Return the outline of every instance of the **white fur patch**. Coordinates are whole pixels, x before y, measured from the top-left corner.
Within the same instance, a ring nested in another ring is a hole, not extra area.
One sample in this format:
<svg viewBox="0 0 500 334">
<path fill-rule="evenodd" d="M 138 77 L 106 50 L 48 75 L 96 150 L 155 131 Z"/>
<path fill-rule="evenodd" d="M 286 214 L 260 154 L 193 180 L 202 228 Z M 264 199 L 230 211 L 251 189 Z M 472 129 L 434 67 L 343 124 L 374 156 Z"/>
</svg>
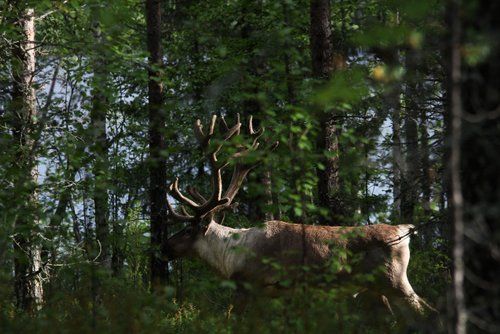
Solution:
<svg viewBox="0 0 500 334">
<path fill-rule="evenodd" d="M 264 232 L 257 228 L 232 228 L 221 225 L 211 221 L 208 227 L 205 235 L 197 240 L 194 247 L 199 256 L 219 271 L 223 276 L 227 278 L 244 267 L 249 251 L 252 251 L 252 245 L 255 244 L 255 239 Z"/>
</svg>

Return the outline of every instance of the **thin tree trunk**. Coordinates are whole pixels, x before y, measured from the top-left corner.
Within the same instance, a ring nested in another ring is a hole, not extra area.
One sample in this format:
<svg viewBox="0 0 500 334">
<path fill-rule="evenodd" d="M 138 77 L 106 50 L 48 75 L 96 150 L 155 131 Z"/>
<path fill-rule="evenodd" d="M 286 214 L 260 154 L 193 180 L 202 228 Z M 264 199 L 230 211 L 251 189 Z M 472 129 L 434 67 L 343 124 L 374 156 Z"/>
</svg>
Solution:
<svg viewBox="0 0 500 334">
<path fill-rule="evenodd" d="M 266 206 L 264 217 L 266 221 L 274 220 L 275 219 L 273 209 L 273 199 L 272 190 L 271 171 L 267 169 L 264 172 L 262 179 L 262 183 L 264 188 L 265 194 L 264 198 Z"/>
<path fill-rule="evenodd" d="M 148 72 L 149 80 L 148 84 L 149 114 L 149 149 L 150 153 L 149 170 L 149 184 L 151 232 L 151 256 L 150 260 L 151 280 L 151 286 L 154 291 L 160 291 L 169 280 L 168 265 L 164 248 L 164 241 L 167 237 L 166 196 L 167 191 L 166 176 L 166 162 L 165 153 L 166 147 L 164 131 L 166 124 L 166 115 L 163 104 L 163 85 L 161 79 L 161 69 L 163 65 L 162 55 L 161 38 L 162 17 L 160 0 L 146 0 L 147 45 L 149 56 L 149 68 Z"/>
<path fill-rule="evenodd" d="M 417 80 L 416 57 L 416 51 L 409 51 L 406 56 L 406 66 L 409 72 L 408 81 L 406 85 L 405 96 L 405 109 L 404 130 L 406 145 L 406 167 L 405 174 L 403 178 L 403 186 L 401 190 L 401 202 L 402 222 L 409 224 L 414 223 L 414 213 L 418 199 L 419 187 L 419 157 L 418 134 L 418 128 L 417 124 L 418 118 L 418 110 L 419 88 Z"/>
<path fill-rule="evenodd" d="M 284 47 L 283 60 L 285 67 L 285 77 L 287 92 L 287 103 L 293 106 L 296 102 L 296 97 L 295 86 L 292 74 L 291 67 L 290 51 L 290 47 L 288 40 L 285 40 Z M 285 28 L 290 29 L 290 14 L 288 6 L 287 1 L 283 1 L 282 5 L 283 7 L 284 22 Z"/>
<path fill-rule="evenodd" d="M 281 220 L 281 214 L 282 216 L 281 210 L 281 206 L 279 197 L 279 193 L 280 189 L 278 187 L 278 183 L 276 179 L 276 174 L 270 174 L 272 186 L 271 189 L 272 202 L 273 210 L 273 219 L 277 220 Z"/>
<path fill-rule="evenodd" d="M 449 93 L 450 100 L 451 126 L 451 140 L 450 161 L 452 213 L 453 225 L 454 229 L 453 236 L 453 309 L 455 317 L 455 322 L 453 326 L 453 332 L 460 334 L 466 334 L 467 313 L 465 301 L 464 281 L 465 277 L 464 252 L 464 229 L 463 202 L 461 178 L 460 174 L 461 166 L 462 105 L 461 94 L 461 54 L 460 36 L 461 32 L 459 15 L 457 2 L 453 2 L 454 6 L 451 21 L 451 51 L 450 68 L 451 90 Z"/>
<path fill-rule="evenodd" d="M 183 259 L 181 258 L 176 261 L 177 277 L 176 296 L 177 302 L 178 300 L 179 305 L 182 305 L 184 301 L 184 278 Z"/>
<path fill-rule="evenodd" d="M 41 247 L 36 237 L 36 232 L 38 221 L 36 186 L 37 182 L 37 172 L 36 159 L 33 148 L 34 143 L 35 121 L 37 114 L 35 89 L 33 84 L 36 58 L 34 45 L 35 37 L 35 14 L 33 9 L 23 8 L 21 4 L 16 3 L 17 8 L 13 8 L 16 13 L 14 23 L 19 29 L 20 33 L 19 40 L 13 44 L 12 53 L 12 63 L 13 85 L 11 111 L 12 130 L 16 155 L 14 163 L 15 174 L 15 203 L 19 206 L 14 224 L 14 264 L 16 305 L 21 309 L 29 312 L 33 312 L 42 305 L 44 294 L 42 283 Z"/>
<path fill-rule="evenodd" d="M 135 196 L 132 196 L 130 186 L 125 188 L 129 190 L 127 193 L 128 197 L 125 205 L 121 205 L 121 199 L 123 198 L 123 194 L 117 190 L 113 191 L 112 197 L 111 222 L 112 231 L 111 240 L 111 248 L 112 252 L 111 261 L 111 267 L 113 276 L 116 277 L 120 276 L 123 271 L 125 256 L 125 248 L 126 244 L 124 241 L 124 227 L 127 221 L 128 213 L 129 215 L 128 207 Z M 119 156 L 120 146 L 120 141 L 117 137 L 113 144 L 112 156 L 115 157 Z M 116 158 L 113 158 L 114 164 L 113 171 L 119 171 L 119 164 Z M 123 209 L 123 219 L 120 219 L 120 209 Z M 118 127 L 118 123 L 114 123 L 115 128 Z"/>
<path fill-rule="evenodd" d="M 320 121 L 320 131 L 318 135 L 318 148 L 320 151 L 328 154 L 323 160 L 324 169 L 318 169 L 318 197 L 320 206 L 328 209 L 330 213 L 330 217 L 322 222 L 331 224 L 332 220 L 340 223 L 339 219 L 343 214 L 342 202 L 339 195 L 340 183 L 338 170 L 339 166 L 339 145 L 338 141 L 340 126 L 333 112 L 329 111 L 322 111 Z M 330 0 L 312 0 L 310 4 L 310 41 L 312 65 L 312 73 L 315 78 L 321 80 L 328 80 L 336 69 L 346 66 L 340 52 L 333 52 L 332 35 L 330 17 Z"/>
<path fill-rule="evenodd" d="M 422 196 L 422 203 L 424 218 L 423 216 L 424 221 L 428 221 L 431 217 L 431 208 L 432 192 L 431 187 L 432 183 L 431 176 L 431 165 L 430 156 L 429 139 L 428 126 L 427 111 L 423 107 L 420 112 L 420 122 L 419 126 L 420 138 L 420 181 Z M 426 248 L 431 244 L 434 233 L 434 229 L 428 228 L 421 232 L 421 238 L 423 242 L 423 247 Z"/>
<path fill-rule="evenodd" d="M 406 163 L 403 152 L 402 133 L 401 124 L 402 126 L 402 83 L 398 81 L 394 81 L 388 88 L 386 92 L 385 99 L 390 111 L 390 116 L 392 128 L 392 139 L 391 144 L 392 150 L 392 175 L 393 197 L 393 213 L 397 221 L 402 221 L 402 190 L 404 183 L 403 179 L 406 168 Z M 393 69 L 401 65 L 401 51 L 396 47 L 389 48 L 375 47 L 372 50 L 376 56 L 380 58 L 385 63 Z M 396 13 L 396 22 L 399 26 L 399 13 Z"/>
<path fill-rule="evenodd" d="M 45 286 L 45 291 L 46 299 L 50 299 L 56 290 L 56 282 L 53 282 L 52 275 L 54 271 L 52 265 L 57 262 L 58 252 L 60 244 L 60 237 L 63 230 L 61 225 L 66 215 L 67 208 L 71 203 L 71 197 L 72 187 L 65 185 L 64 188 L 59 195 L 59 199 L 55 210 L 50 219 L 50 228 L 48 236 L 51 242 L 48 248 L 48 263 L 49 265 L 45 271 L 45 273 L 48 278 L 48 282 Z M 68 166 L 64 172 L 64 180 L 69 183 L 73 181 L 77 170 L 74 166 Z M 79 233 L 79 231 L 74 231 L 75 233 Z M 67 164 L 69 165 L 69 159 Z"/>
<path fill-rule="evenodd" d="M 401 219 L 401 192 L 403 172 L 405 169 L 405 162 L 403 158 L 401 131 L 401 99 L 400 95 L 401 91 L 398 84 L 393 87 L 393 88 L 388 97 L 391 111 L 392 129 L 392 162 L 393 184 L 393 196 L 394 200 L 393 209 L 398 219 Z"/>
<path fill-rule="evenodd" d="M 92 106 L 90 114 L 92 150 L 94 156 L 93 167 L 94 185 L 93 192 L 94 213 L 96 230 L 96 240 L 99 244 L 100 255 L 98 261 L 108 270 L 111 266 L 111 256 L 109 234 L 108 210 L 109 206 L 108 190 L 109 186 L 109 174 L 108 147 L 106 130 L 107 122 L 106 118 L 108 105 L 107 86 L 108 75 L 106 72 L 106 61 L 104 53 L 104 49 L 102 32 L 100 24 L 100 10 L 98 6 L 94 5 L 92 11 L 92 26 L 95 42 L 94 54 L 92 61 L 93 72 L 92 93 Z"/>
<path fill-rule="evenodd" d="M 422 204 L 427 217 L 430 213 L 431 198 L 432 194 L 431 189 L 432 180 L 431 182 L 431 165 L 430 160 L 429 137 L 428 128 L 427 111 L 423 108 L 420 113 L 420 137 L 421 173 L 421 178 L 422 196 L 423 202 Z"/>
<path fill-rule="evenodd" d="M 118 194 L 113 195 L 113 210 L 112 225 L 113 229 L 112 244 L 112 251 L 111 264 L 113 276 L 118 277 L 122 272 L 125 258 L 123 237 L 124 235 L 123 231 L 126 220 L 124 218 L 123 220 L 119 219 L 119 201 Z"/>
</svg>

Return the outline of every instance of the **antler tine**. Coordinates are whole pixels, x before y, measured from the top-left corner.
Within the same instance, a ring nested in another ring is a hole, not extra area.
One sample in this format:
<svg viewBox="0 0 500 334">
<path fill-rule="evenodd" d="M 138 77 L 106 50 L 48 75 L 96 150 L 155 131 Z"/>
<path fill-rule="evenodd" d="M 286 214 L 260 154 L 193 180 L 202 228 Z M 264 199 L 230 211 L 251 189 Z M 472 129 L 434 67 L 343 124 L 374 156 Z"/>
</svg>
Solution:
<svg viewBox="0 0 500 334">
<path fill-rule="evenodd" d="M 224 141 L 230 140 L 233 136 L 241 134 L 240 133 L 241 126 L 240 117 L 238 113 L 237 115 L 237 120 L 236 124 L 232 127 L 229 127 L 224 117 L 222 115 L 220 118 L 220 125 L 219 127 Z"/>
<path fill-rule="evenodd" d="M 194 129 L 195 131 L 195 135 L 202 148 L 204 149 L 209 146 L 209 142 L 212 137 L 213 137 L 215 129 L 215 127 L 217 123 L 217 115 L 213 115 L 211 119 L 207 135 L 203 131 L 203 126 L 201 120 L 199 119 L 196 120 Z"/>
<path fill-rule="evenodd" d="M 238 112 L 236 115 L 237 119 L 237 123 L 241 123 L 240 115 Z"/>
<path fill-rule="evenodd" d="M 213 168 L 212 170 L 213 176 L 212 174 L 212 179 L 211 181 L 213 190 L 211 195 L 209 199 L 200 207 L 199 207 L 198 211 L 203 211 L 208 210 L 209 207 L 218 202 L 221 200 L 222 190 L 222 180 L 221 169 L 219 168 Z M 211 165 L 216 163 L 211 161 Z"/>
<path fill-rule="evenodd" d="M 234 167 L 233 172 L 230 183 L 225 193 L 224 194 L 224 198 L 228 198 L 229 199 L 229 203 L 231 203 L 234 198 L 239 190 L 243 181 L 248 173 L 252 168 L 246 168 L 239 164 L 236 164 Z"/>
<path fill-rule="evenodd" d="M 248 121 L 248 128 L 250 135 L 253 135 L 254 134 L 253 125 L 253 117 L 251 114 Z"/>
<path fill-rule="evenodd" d="M 253 121 L 253 117 L 251 114 L 248 121 L 248 126 L 249 134 L 253 136 L 256 135 L 261 136 L 264 130 L 264 129 L 265 128 L 261 127 L 256 131 L 254 130 Z"/>
<path fill-rule="evenodd" d="M 258 141 L 263 134 L 265 130 L 262 126 L 257 132 L 254 132 L 253 137 L 254 135 L 254 139 L 252 143 L 251 147 L 255 149 L 258 145 Z"/>
<path fill-rule="evenodd" d="M 206 138 L 206 137 L 203 131 L 203 126 L 200 119 L 197 119 L 195 123 L 194 131 L 197 139 L 200 144 L 203 145 Z"/>
<path fill-rule="evenodd" d="M 197 203 L 187 197 L 181 193 L 178 187 L 178 183 L 179 181 L 177 177 L 176 180 L 170 185 L 169 189 L 172 193 L 172 196 L 179 201 L 184 203 L 188 205 L 193 208 L 199 208 L 200 204 Z"/>
<path fill-rule="evenodd" d="M 280 143 L 279 141 L 276 141 L 274 142 L 268 146 L 268 148 L 264 151 L 268 152 L 272 152 L 275 151 L 278 147 Z"/>
<path fill-rule="evenodd" d="M 259 145 L 258 141 L 260 138 L 264 133 L 265 129 L 264 127 L 260 127 L 257 131 L 254 130 L 253 123 L 253 118 L 251 115 L 249 118 L 249 125 L 248 123 L 249 131 L 250 135 L 253 137 L 253 141 L 250 147 L 246 151 L 252 150 L 256 150 Z M 245 151 L 244 155 L 246 153 Z"/>
<path fill-rule="evenodd" d="M 224 194 L 224 198 L 229 198 L 230 202 L 233 200 L 241 186 L 242 183 L 246 176 L 252 168 L 258 164 L 245 164 L 241 162 L 237 162 L 234 166 L 233 172 L 230 183 L 227 189 Z M 254 151 L 258 148 L 259 144 L 258 140 L 262 135 L 264 131 L 262 127 L 255 131 L 253 125 L 253 118 L 254 117 L 250 116 L 248 122 L 248 130 L 250 135 L 254 137 L 253 141 L 251 145 L 233 154 L 230 158 L 237 159 L 241 158 L 247 155 L 250 151 Z"/>
<path fill-rule="evenodd" d="M 203 128 L 200 120 L 197 120 L 195 126 L 195 133 L 201 145 L 207 156 L 212 174 L 212 186 L 213 190 L 211 195 L 208 200 L 192 189 L 188 189 L 189 194 L 203 204 L 200 205 L 183 195 L 178 189 L 178 182 L 174 183 L 172 188 L 176 199 L 188 204 L 196 212 L 195 217 L 203 217 L 205 216 L 217 207 L 226 204 L 226 200 L 221 200 L 222 190 L 222 180 L 221 169 L 225 167 L 227 163 L 220 165 L 217 160 L 217 154 L 222 147 L 223 143 L 219 143 L 214 147 L 210 147 L 210 139 L 214 136 L 215 128 L 217 124 L 217 115 L 212 115 L 208 131 L 209 132 L 205 134 L 202 129 Z M 239 131 L 239 123 L 236 126 L 230 129 L 226 137 L 230 137 Z M 222 125 L 228 127 L 224 120 L 222 120 Z"/>
<path fill-rule="evenodd" d="M 226 131 L 226 133 L 224 137 L 224 141 L 225 139 L 226 141 L 232 138 L 233 136 L 241 134 L 240 133 L 241 125 L 242 124 L 238 122 L 236 125 Z"/>
<path fill-rule="evenodd" d="M 202 195 L 199 192 L 195 187 L 189 186 L 191 187 L 187 187 L 187 190 L 190 195 L 196 200 L 203 203 L 207 202 L 206 198 Z"/>
<path fill-rule="evenodd" d="M 221 168 L 217 168 L 215 172 L 214 185 L 214 189 L 215 199 L 219 200 L 221 199 L 222 189 L 222 179 Z"/>
<path fill-rule="evenodd" d="M 232 155 L 232 158 L 236 158 L 234 159 L 240 158 L 248 154 L 248 152 L 252 151 L 256 151 L 260 144 L 258 141 L 264 132 L 264 128 L 260 128 L 257 132 L 254 133 L 255 137 L 251 145 L 247 148 L 237 152 Z"/>
<path fill-rule="evenodd" d="M 240 115 L 236 114 L 237 123 L 230 128 L 223 117 L 212 116 L 209 124 L 204 132 L 201 120 L 197 120 L 194 128 L 196 137 L 202 148 L 209 163 L 211 171 L 212 194 L 207 198 L 202 195 L 193 187 L 188 187 L 187 192 L 190 197 L 185 196 L 179 189 L 179 180 L 177 179 L 170 185 L 169 194 L 181 203 L 177 208 L 181 213 L 176 212 L 167 200 L 168 207 L 174 218 L 188 222 L 200 223 L 202 218 L 213 216 L 218 212 L 230 206 L 248 172 L 258 164 L 258 162 L 246 162 L 241 159 L 252 151 L 258 150 L 259 144 L 259 140 L 264 132 L 264 127 L 254 130 L 253 119 L 250 115 L 248 123 L 248 130 L 249 134 L 252 138 L 252 143 L 248 145 L 237 144 L 237 152 L 218 162 L 217 155 L 223 146 L 225 142 L 229 140 L 236 135 L 240 134 L 242 125 Z M 236 159 L 230 183 L 226 191 L 223 191 L 222 178 L 222 170 L 229 164 L 232 159 Z M 212 145 L 210 141 L 214 137 L 216 126 L 218 126 L 220 138 L 221 140 Z M 185 204 L 189 211 L 182 205 Z"/>
<path fill-rule="evenodd" d="M 180 208 L 183 214 L 184 215 L 190 217 L 191 217 L 193 216 L 189 214 L 185 208 L 181 205 Z"/>
<path fill-rule="evenodd" d="M 224 198 L 216 201 L 211 201 L 207 202 L 207 204 L 206 208 L 204 208 L 203 212 L 200 217 L 202 218 L 210 214 L 213 214 L 221 208 L 226 207 L 230 204 L 230 199 L 228 198 Z"/>
<path fill-rule="evenodd" d="M 188 214 L 185 209 L 181 206 L 181 210 L 183 211 L 184 215 L 182 215 L 176 212 L 167 198 L 167 201 L 166 199 L 167 206 L 170 212 L 170 216 L 179 221 L 184 222 L 195 222 L 196 220 L 194 216 Z"/>
<path fill-rule="evenodd" d="M 225 161 L 221 164 L 217 159 L 217 154 L 224 144 L 220 143 L 215 149 L 208 154 L 209 163 L 212 170 L 212 183 L 213 191 L 211 197 L 198 209 L 201 211 L 207 211 L 213 210 L 217 207 L 222 207 L 230 204 L 230 200 L 225 197 L 221 199 L 223 190 L 222 187 L 222 174 L 221 176 L 222 169 L 226 167 L 229 163 L 229 161 Z M 241 128 L 241 119 L 239 114 L 236 115 L 237 121 L 233 127 L 229 128 L 225 119 L 221 116 L 221 123 L 223 128 L 227 129 L 226 133 L 223 136 L 224 141 L 231 139 L 234 135 L 239 135 Z M 212 119 L 210 134 L 213 134 L 212 130 L 215 127 L 216 115 Z"/>
<path fill-rule="evenodd" d="M 215 127 L 217 120 L 217 115 L 213 115 L 211 119 L 211 120 L 208 136 L 213 136 L 215 128 Z"/>
<path fill-rule="evenodd" d="M 229 129 L 229 127 L 223 115 L 222 117 L 221 115 L 220 120 L 220 131 L 223 132 L 227 132 Z"/>
</svg>

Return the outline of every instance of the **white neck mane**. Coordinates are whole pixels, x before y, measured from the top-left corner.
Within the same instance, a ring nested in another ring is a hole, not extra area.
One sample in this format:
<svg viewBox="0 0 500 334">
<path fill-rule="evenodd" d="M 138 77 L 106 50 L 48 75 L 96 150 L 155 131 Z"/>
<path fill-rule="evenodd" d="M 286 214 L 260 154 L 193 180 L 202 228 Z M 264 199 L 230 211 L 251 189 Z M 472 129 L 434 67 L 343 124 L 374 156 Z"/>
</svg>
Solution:
<svg viewBox="0 0 500 334">
<path fill-rule="evenodd" d="M 241 228 L 236 229 L 224 226 L 212 221 L 209 225 L 205 234 L 197 240 L 194 246 L 195 250 L 199 256 L 220 272 L 225 277 L 229 278 L 234 273 L 243 268 L 248 252 L 253 250 L 250 248 L 252 236 L 259 232 L 255 229 Z"/>
</svg>

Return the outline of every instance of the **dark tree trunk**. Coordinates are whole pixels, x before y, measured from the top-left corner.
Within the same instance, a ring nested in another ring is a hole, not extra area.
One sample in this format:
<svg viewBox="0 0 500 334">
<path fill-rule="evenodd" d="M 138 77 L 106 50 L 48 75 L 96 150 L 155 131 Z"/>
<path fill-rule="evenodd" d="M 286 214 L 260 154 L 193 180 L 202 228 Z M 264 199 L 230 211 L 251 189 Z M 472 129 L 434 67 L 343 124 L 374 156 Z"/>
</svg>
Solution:
<svg viewBox="0 0 500 334">
<path fill-rule="evenodd" d="M 332 40 L 332 35 L 330 19 L 330 1 L 326 0 L 311 0 L 310 7 L 310 41 L 312 65 L 312 71 L 315 78 L 329 79 L 334 69 L 334 60 Z"/>
<path fill-rule="evenodd" d="M 324 170 L 318 169 L 318 197 L 320 206 L 328 209 L 330 213 L 329 217 L 322 222 L 326 224 L 337 224 L 341 223 L 344 212 L 340 194 L 340 182 L 338 170 L 339 166 L 339 139 L 340 125 L 338 121 L 335 117 L 335 112 L 322 110 L 320 114 L 320 130 L 318 136 L 318 147 L 319 151 L 329 155 L 321 161 L 325 167 Z M 310 4 L 310 41 L 312 65 L 312 73 L 315 78 L 321 80 L 328 80 L 334 71 L 345 67 L 345 61 L 341 51 L 333 49 L 331 24 L 330 19 L 330 0 L 312 0 Z"/>
<path fill-rule="evenodd" d="M 465 301 L 464 278 L 465 280 L 464 253 L 464 224 L 463 205 L 462 182 L 460 175 L 461 169 L 461 162 L 462 118 L 461 63 L 461 57 L 460 53 L 461 43 L 461 33 L 458 4 L 453 4 L 450 25 L 451 36 L 450 69 L 449 74 L 450 88 L 448 93 L 449 97 L 450 129 L 450 157 L 449 164 L 450 174 L 451 204 L 453 227 L 453 275 L 452 306 L 454 319 L 451 325 L 451 332 L 459 334 L 465 334 L 467 331 L 467 317 Z"/>
<path fill-rule="evenodd" d="M 147 47 L 149 54 L 149 63 L 150 67 L 148 71 L 149 80 L 148 84 L 149 114 L 149 149 L 150 153 L 149 170 L 149 184 L 151 232 L 151 252 L 150 265 L 152 290 L 159 291 L 168 281 L 168 263 L 166 259 L 167 255 L 163 245 L 167 236 L 166 197 L 167 189 L 165 152 L 166 148 L 165 137 L 166 115 L 163 105 L 163 85 L 161 79 L 161 69 L 163 65 L 161 42 L 161 29 L 162 25 L 161 0 L 146 0 Z"/>
<path fill-rule="evenodd" d="M 13 79 L 12 102 L 10 107 L 13 137 L 16 154 L 13 166 L 15 175 L 14 186 L 14 200 L 17 213 L 14 223 L 14 264 L 16 305 L 21 309 L 30 312 L 34 311 L 42 305 L 44 295 L 42 279 L 41 247 L 36 237 L 36 232 L 38 221 L 37 197 L 36 193 L 37 173 L 36 158 L 34 154 L 35 119 L 37 115 L 35 90 L 33 84 L 35 69 L 35 14 L 33 9 L 24 8 L 21 4 L 16 3 L 17 8 L 13 8 L 15 24 L 19 30 L 19 39 L 13 43 L 12 52 L 12 67 Z"/>
<path fill-rule="evenodd" d="M 252 116 L 258 120 L 263 116 L 263 108 L 258 98 L 260 90 L 256 80 L 260 79 L 265 70 L 266 65 L 264 56 L 256 56 L 260 53 L 255 51 L 259 46 L 255 41 L 255 33 L 259 28 L 250 22 L 243 21 L 241 32 L 241 36 L 247 46 L 247 54 L 251 56 L 246 65 L 246 71 L 248 76 L 245 82 L 246 90 L 249 97 L 243 101 L 244 119 Z M 258 220 L 274 220 L 274 215 L 272 209 L 273 202 L 272 197 L 272 183 L 271 178 L 272 172 L 269 170 L 265 170 L 260 173 L 255 173 L 255 178 L 259 187 L 257 190 L 258 195 L 248 200 L 256 204 L 251 213 Z M 262 12 L 262 1 L 249 1 L 244 3 L 243 8 L 243 18 L 249 12 L 255 11 L 256 15 L 260 16 Z M 247 196 L 252 197 L 249 192 Z"/>
<path fill-rule="evenodd" d="M 450 93 L 452 118 L 451 158 L 452 200 L 454 231 L 454 307 L 456 316 L 454 330 L 458 333 L 465 333 L 466 321 L 470 332 L 497 332 L 500 327 L 500 286 L 498 278 L 500 274 L 500 190 L 500 160 L 498 154 L 500 150 L 500 20 L 500 1 L 477 0 L 474 7 L 465 6 L 465 2 L 453 1 L 455 7 L 452 11 L 451 29 L 452 33 L 451 64 L 451 77 L 453 85 Z M 485 40 L 490 50 L 478 63 L 461 61 L 465 43 L 474 43 L 479 40 Z M 463 190 L 463 218 L 460 211 L 461 207 L 460 186 Z M 462 44 L 460 36 L 465 39 Z"/>
<path fill-rule="evenodd" d="M 108 215 L 109 207 L 108 189 L 109 187 L 109 174 L 108 147 L 106 130 L 108 101 L 107 86 L 108 75 L 106 72 L 106 57 L 104 53 L 104 48 L 102 32 L 100 24 L 100 10 L 98 6 L 94 6 L 92 10 L 92 28 L 95 41 L 94 53 L 92 61 L 93 72 L 92 91 L 92 106 L 90 114 L 90 132 L 91 148 L 94 160 L 92 169 L 94 186 L 92 195 L 94 206 L 94 212 L 96 231 L 97 250 L 100 254 L 98 261 L 102 264 L 104 268 L 110 269 L 111 265 L 111 258 Z"/>
<path fill-rule="evenodd" d="M 296 104 L 296 96 L 294 78 L 293 78 L 291 69 L 292 67 L 290 54 L 290 50 L 291 46 L 287 38 L 284 44 L 283 63 L 284 61 L 285 78 L 287 93 L 287 103 L 291 105 Z M 283 0 L 283 6 L 284 24 L 286 28 L 290 28 L 290 13 L 287 2 Z"/>
<path fill-rule="evenodd" d="M 343 213 L 342 206 L 343 204 L 339 195 L 340 188 L 339 171 L 339 142 L 338 144 L 339 125 L 333 115 L 327 115 L 321 118 L 321 130 L 318 136 L 318 149 L 328 155 L 328 157 L 324 157 L 322 162 L 325 169 L 318 169 L 318 193 L 319 205 L 329 210 L 329 217 L 323 222 L 326 224 L 339 224 L 342 219 Z"/>
</svg>

